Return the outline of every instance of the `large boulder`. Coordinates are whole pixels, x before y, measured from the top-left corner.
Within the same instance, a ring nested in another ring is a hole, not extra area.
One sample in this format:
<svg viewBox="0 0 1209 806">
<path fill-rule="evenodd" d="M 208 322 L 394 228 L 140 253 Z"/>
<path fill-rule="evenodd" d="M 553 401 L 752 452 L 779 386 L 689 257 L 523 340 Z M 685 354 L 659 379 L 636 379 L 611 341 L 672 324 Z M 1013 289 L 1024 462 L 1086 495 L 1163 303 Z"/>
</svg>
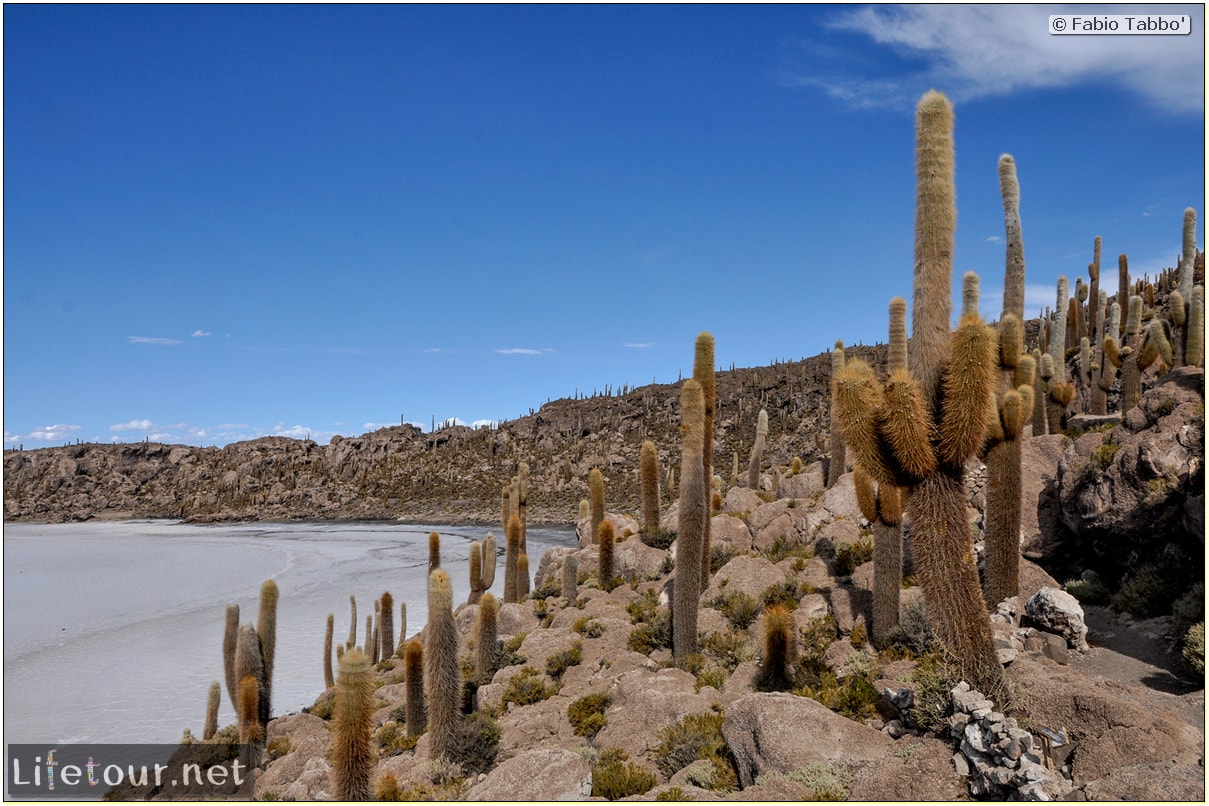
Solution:
<svg viewBox="0 0 1209 806">
<path fill-rule="evenodd" d="M 516 800 L 551 801 L 586 800 L 591 794 L 591 770 L 583 755 L 566 749 L 550 748 L 539 748 L 522 753 L 501 763 L 488 774 L 485 779 L 471 788 L 466 794 L 466 800 L 499 802 Z"/>
<path fill-rule="evenodd" d="M 1076 598 L 1067 592 L 1055 588 L 1043 587 L 1034 595 L 1028 599 L 1025 605 L 1025 612 L 1027 619 L 1043 629 L 1063 637 L 1072 648 L 1086 652 L 1089 648 L 1086 638 L 1088 630 L 1085 622 L 1083 609 Z"/>
<path fill-rule="evenodd" d="M 1023 439 L 1021 445 L 1021 482 L 1022 504 L 1020 531 L 1022 555 L 1032 560 L 1049 560 L 1061 552 L 1063 538 L 1067 535 L 1067 531 L 1059 526 L 1060 514 L 1058 502 L 1056 476 L 1058 465 L 1064 453 L 1072 445 L 1072 440 L 1060 433 Z"/>
<path fill-rule="evenodd" d="M 840 716 L 814 700 L 785 693 L 754 693 L 736 700 L 726 711 L 722 731 L 736 761 L 741 787 L 748 788 L 762 775 L 768 773 L 787 774 L 812 763 L 852 766 L 880 759 L 893 751 L 894 740 L 874 729 Z"/>
</svg>

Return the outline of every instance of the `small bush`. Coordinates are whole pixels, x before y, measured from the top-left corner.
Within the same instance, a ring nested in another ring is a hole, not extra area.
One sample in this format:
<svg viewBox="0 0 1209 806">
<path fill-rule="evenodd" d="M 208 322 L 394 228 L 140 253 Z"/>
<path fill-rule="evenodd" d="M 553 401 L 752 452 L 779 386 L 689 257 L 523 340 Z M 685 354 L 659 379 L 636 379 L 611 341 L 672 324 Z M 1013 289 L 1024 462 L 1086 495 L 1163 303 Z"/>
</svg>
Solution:
<svg viewBox="0 0 1209 806">
<path fill-rule="evenodd" d="M 654 622 L 640 624 L 632 630 L 627 640 L 627 648 L 633 651 L 648 655 L 659 648 L 672 648 L 671 622 L 670 615 L 665 613 L 656 616 Z"/>
<path fill-rule="evenodd" d="M 1149 618 L 1170 613 L 1171 602 L 1180 594 L 1180 581 L 1177 575 L 1165 571 L 1155 566 L 1148 566 L 1140 569 L 1132 578 L 1125 582 L 1112 598 L 1111 604 L 1114 610 L 1128 612 L 1138 618 Z"/>
<path fill-rule="evenodd" d="M 711 545 L 710 560 L 710 571 L 711 575 L 715 573 L 732 559 L 744 553 L 740 550 L 720 543 Z"/>
<path fill-rule="evenodd" d="M 468 775 L 476 775 L 489 771 L 494 764 L 497 755 L 501 732 L 494 719 L 482 712 L 475 712 L 466 716 L 458 727 L 451 750 L 451 759 Z"/>
<path fill-rule="evenodd" d="M 269 762 L 286 755 L 292 751 L 292 742 L 288 736 L 278 736 L 268 742 L 266 749 L 266 757 Z"/>
<path fill-rule="evenodd" d="M 571 630 L 587 638 L 592 639 L 597 638 L 604 634 L 606 627 L 595 619 L 587 617 L 581 617 L 574 622 Z"/>
<path fill-rule="evenodd" d="M 930 653 L 936 648 L 937 640 L 930 624 L 923 601 L 918 599 L 911 602 L 901 610 L 899 625 L 891 631 L 888 637 L 891 645 L 905 650 L 915 656 L 920 656 Z"/>
<path fill-rule="evenodd" d="M 680 786 L 673 786 L 660 791 L 655 798 L 655 802 L 685 802 L 693 800 L 684 791 Z"/>
<path fill-rule="evenodd" d="M 556 695 L 559 687 L 552 685 L 547 685 L 542 673 L 530 667 L 512 677 L 502 698 L 504 704 L 511 702 L 522 706 L 542 701 Z"/>
<path fill-rule="evenodd" d="M 1121 446 L 1116 443 L 1104 442 L 1094 449 L 1090 457 L 1090 462 L 1100 470 L 1106 470 L 1112 463 L 1113 459 Z"/>
<path fill-rule="evenodd" d="M 926 731 L 939 734 L 947 730 L 948 725 L 947 721 L 952 708 L 951 691 L 961 679 L 960 671 L 956 666 L 946 663 L 939 654 L 933 653 L 921 659 L 914 672 L 914 703 L 908 711 L 907 716 L 911 723 Z"/>
<path fill-rule="evenodd" d="M 836 576 L 850 576 L 856 568 L 872 559 L 873 547 L 871 542 L 867 540 L 860 540 L 854 543 L 842 545 L 836 550 L 833 571 Z"/>
<path fill-rule="evenodd" d="M 1192 626 L 1188 631 L 1184 639 L 1183 656 L 1196 673 L 1203 676 L 1205 672 L 1205 626 L 1203 621 Z"/>
<path fill-rule="evenodd" d="M 850 776 L 836 770 L 832 765 L 825 762 L 814 762 L 785 775 L 786 779 L 809 787 L 812 791 L 812 795 L 804 799 L 816 801 L 843 801 L 847 799 L 847 786 L 850 782 Z"/>
<path fill-rule="evenodd" d="M 724 669 L 715 666 L 703 669 L 696 674 L 695 685 L 694 684 L 695 691 L 699 691 L 703 687 L 710 686 L 721 692 L 728 678 L 728 672 Z"/>
<path fill-rule="evenodd" d="M 855 649 L 861 649 L 868 639 L 868 634 L 866 626 L 863 622 L 857 622 L 850 632 L 849 639 Z"/>
<path fill-rule="evenodd" d="M 703 651 L 716 659 L 728 672 L 732 672 L 741 663 L 755 659 L 756 653 L 755 649 L 745 632 L 726 632 L 716 631 L 707 634 L 701 643 Z"/>
<path fill-rule="evenodd" d="M 1091 580 L 1073 579 L 1066 582 L 1063 586 L 1064 590 L 1072 595 L 1083 605 L 1107 605 L 1111 600 L 1112 594 L 1109 588 L 1100 580 L 1096 578 Z"/>
<path fill-rule="evenodd" d="M 728 620 L 732 627 L 737 630 L 746 630 L 759 616 L 762 605 L 751 596 L 741 591 L 731 591 L 719 595 L 709 602 L 708 606 L 719 610 Z"/>
<path fill-rule="evenodd" d="M 1204 589 L 1201 583 L 1197 582 L 1182 595 L 1177 598 L 1172 606 L 1172 631 L 1175 636 L 1184 636 L 1192 626 L 1199 622 L 1203 622 L 1205 617 L 1204 598 Z"/>
<path fill-rule="evenodd" d="M 658 529 L 652 534 L 641 534 L 640 539 L 645 545 L 662 550 L 667 550 L 675 540 L 676 536 L 676 532 L 669 532 L 662 529 Z"/>
<path fill-rule="evenodd" d="M 545 581 L 542 585 L 532 590 L 530 594 L 530 598 L 542 602 L 547 598 L 561 596 L 561 581 L 550 578 Z"/>
<path fill-rule="evenodd" d="M 576 641 L 571 648 L 547 657 L 546 673 L 556 681 L 560 680 L 567 668 L 582 663 L 582 642 Z"/>
<path fill-rule="evenodd" d="M 708 760 L 713 768 L 705 787 L 715 791 L 730 791 L 738 788 L 738 780 L 733 756 L 721 732 L 723 715 L 719 713 L 701 713 L 686 716 L 676 723 L 661 730 L 658 735 L 660 741 L 652 751 L 656 765 L 667 778 L 697 760 Z"/>
<path fill-rule="evenodd" d="M 584 736 L 591 739 L 608 724 L 605 714 L 611 700 L 606 692 L 587 695 L 576 700 L 569 705 L 567 715 L 576 736 Z"/>
<path fill-rule="evenodd" d="M 798 582 L 794 579 L 787 578 L 766 588 L 761 595 L 762 604 L 766 608 L 780 606 L 790 611 L 795 610 L 802 595 Z"/>
<path fill-rule="evenodd" d="M 651 622 L 657 612 L 659 607 L 658 594 L 651 590 L 646 590 L 642 597 L 634 600 L 627 604 L 626 609 L 632 624 L 647 623 Z"/>
<path fill-rule="evenodd" d="M 645 793 L 655 786 L 657 780 L 655 775 L 648 770 L 629 761 L 629 755 L 620 748 L 612 747 L 602 751 L 592 771 L 592 796 L 613 800 Z"/>
<path fill-rule="evenodd" d="M 528 634 L 526 631 L 518 634 L 502 644 L 499 652 L 496 657 L 495 669 L 498 670 L 508 666 L 524 664 L 528 660 L 525 656 L 519 653 L 519 648 Z"/>
<path fill-rule="evenodd" d="M 401 729 L 401 725 L 405 725 L 405 720 L 401 722 L 390 719 L 379 728 L 374 735 L 379 749 L 379 756 L 384 757 L 394 756 L 413 749 L 419 737 L 407 736 L 405 729 Z"/>
</svg>

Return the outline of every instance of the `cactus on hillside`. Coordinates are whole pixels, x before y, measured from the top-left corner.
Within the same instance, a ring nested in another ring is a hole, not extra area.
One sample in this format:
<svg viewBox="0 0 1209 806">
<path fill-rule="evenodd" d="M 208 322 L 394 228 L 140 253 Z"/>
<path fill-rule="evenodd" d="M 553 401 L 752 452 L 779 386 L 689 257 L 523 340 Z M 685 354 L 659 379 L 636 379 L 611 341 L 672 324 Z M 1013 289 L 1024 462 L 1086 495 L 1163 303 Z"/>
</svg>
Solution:
<svg viewBox="0 0 1209 806">
<path fill-rule="evenodd" d="M 748 487 L 758 492 L 760 488 L 760 470 L 766 438 L 768 431 L 768 416 L 766 410 L 760 409 L 757 421 L 756 434 L 749 460 L 748 475 Z"/>
<path fill-rule="evenodd" d="M 452 612 L 453 592 L 448 575 L 442 568 L 430 573 L 428 588 L 428 620 L 425 633 L 424 672 L 424 692 L 428 713 L 429 751 L 431 759 L 443 758 L 450 761 L 460 721 L 461 683 L 462 678 L 458 658 L 458 631 Z M 520 518 L 513 516 L 518 524 Z"/>
<path fill-rule="evenodd" d="M 332 659 L 333 645 L 334 621 L 334 614 L 329 613 L 326 621 L 323 668 L 325 683 L 325 690 L 333 687 L 335 683 L 334 679 Z"/>
<path fill-rule="evenodd" d="M 275 660 L 277 611 L 279 595 L 278 587 L 273 580 L 268 580 L 261 586 L 257 630 L 262 658 L 263 676 L 260 682 L 260 718 L 262 724 L 267 725 L 271 716 L 271 703 L 272 683 Z"/>
<path fill-rule="evenodd" d="M 374 681 L 370 661 L 361 651 L 354 649 L 345 653 L 340 663 L 335 695 L 329 757 L 331 761 L 333 789 L 336 800 L 358 802 L 371 800 L 372 794 L 371 777 L 377 760 L 372 735 L 374 724 Z"/>
<path fill-rule="evenodd" d="M 704 401 L 700 384 L 691 378 L 684 382 L 681 393 L 682 439 L 682 452 L 675 588 L 672 602 L 673 654 L 678 659 L 697 651 L 697 614 L 702 585 L 701 572 L 704 526 L 709 517 L 708 482 L 704 477 L 702 460 L 704 421 Z"/>
<path fill-rule="evenodd" d="M 468 568 L 470 587 L 470 592 L 467 602 L 469 604 L 475 604 L 479 602 L 484 591 L 482 587 L 482 547 L 478 541 L 472 541 L 469 546 L 468 552 Z"/>
<path fill-rule="evenodd" d="M 611 584 L 615 576 L 614 561 L 616 536 L 614 524 L 610 520 L 606 520 L 601 523 L 597 538 L 598 548 L 598 577 L 601 590 L 611 590 Z"/>
<path fill-rule="evenodd" d="M 598 468 L 592 468 L 589 474 L 589 487 L 591 514 L 591 520 L 589 525 L 588 540 L 593 543 L 597 536 L 600 524 L 603 520 L 605 515 L 605 496 L 603 476 Z"/>
<path fill-rule="evenodd" d="M 836 417 L 834 398 L 832 398 L 830 420 L 829 456 L 827 467 L 826 487 L 833 487 L 846 470 L 846 454 L 843 436 Z M 844 346 L 842 340 L 836 340 L 831 357 L 831 377 L 835 378 L 844 368 L 845 360 Z"/>
<path fill-rule="evenodd" d="M 394 652 L 394 656 L 402 659 L 407 638 L 407 610 L 406 601 L 400 600 L 400 616 L 398 633 L 399 637 L 397 647 Z"/>
<path fill-rule="evenodd" d="M 569 603 L 574 602 L 577 597 L 578 573 L 578 560 L 572 555 L 566 557 L 563 564 L 562 583 L 562 595 Z"/>
<path fill-rule="evenodd" d="M 522 601 L 528 597 L 531 589 L 531 580 L 530 576 L 528 555 L 520 552 L 517 556 L 517 602 Z"/>
<path fill-rule="evenodd" d="M 412 639 L 405 645 L 403 655 L 405 695 L 405 717 L 408 736 L 415 737 L 423 733 L 427 726 L 427 712 L 424 694 L 424 650 L 420 640 Z"/>
<path fill-rule="evenodd" d="M 658 455 L 655 443 L 647 439 L 641 445 L 639 467 L 641 504 L 643 517 L 642 534 L 649 539 L 657 535 L 660 520 Z"/>
<path fill-rule="evenodd" d="M 899 624 L 900 593 L 903 575 L 902 516 L 902 490 L 892 485 L 880 484 L 870 476 L 859 463 L 852 472 L 857 500 L 863 516 L 872 524 L 874 573 L 871 636 L 874 646 L 880 649 L 889 648 L 891 634 Z"/>
<path fill-rule="evenodd" d="M 263 739 L 265 722 L 261 717 L 262 710 L 260 704 L 264 675 L 264 668 L 260 645 L 260 639 L 254 627 L 250 624 L 243 624 L 239 630 L 236 643 L 234 666 L 236 679 L 240 681 L 237 690 L 237 715 L 241 742 L 248 743 L 243 736 L 259 736 Z M 253 680 L 253 686 L 246 683 L 249 678 Z"/>
<path fill-rule="evenodd" d="M 481 598 L 474 626 L 475 645 L 474 656 L 475 680 L 478 687 L 489 683 L 494 672 L 498 650 L 498 622 L 499 602 L 494 596 L 488 593 Z"/>
<path fill-rule="evenodd" d="M 516 510 L 520 523 L 520 554 L 527 554 L 527 504 L 530 475 L 530 468 L 527 462 L 522 461 L 519 465 L 516 487 L 516 493 L 517 505 Z"/>
<path fill-rule="evenodd" d="M 1003 675 L 991 640 L 990 621 L 983 604 L 970 539 L 963 475 L 964 463 L 984 441 L 995 382 L 995 336 L 974 312 L 963 315 L 955 332 L 950 333 L 952 258 L 956 215 L 951 106 L 941 93 L 928 92 L 919 103 L 917 115 L 917 186 L 913 329 L 908 372 L 894 371 L 883 388 L 866 362 L 851 360 L 835 383 L 837 410 L 846 442 L 858 460 L 880 483 L 909 487 L 907 511 L 911 524 L 912 552 L 926 603 L 943 646 L 957 660 L 966 679 L 984 691 L 999 689 Z"/>
<path fill-rule="evenodd" d="M 715 365 L 715 339 L 709 332 L 702 332 L 696 337 L 693 378 L 700 384 L 704 403 L 702 463 L 703 477 L 708 485 L 713 477 L 714 425 L 717 400 L 717 387 Z M 711 540 L 711 522 L 707 516 L 702 536 L 701 567 L 702 588 L 707 585 L 710 575 Z"/>
<path fill-rule="evenodd" d="M 504 569 L 504 603 L 514 603 L 520 600 L 520 588 L 518 578 L 518 558 L 520 554 L 520 522 L 518 516 L 512 515 L 508 521 L 506 533 L 506 547 Z"/>
<path fill-rule="evenodd" d="M 380 632 L 379 639 L 380 647 L 379 658 L 385 660 L 392 655 L 395 647 L 393 618 L 394 606 L 393 596 L 388 592 L 384 592 L 381 598 Z"/>
<path fill-rule="evenodd" d="M 792 670 L 796 652 L 794 637 L 796 629 L 792 614 L 780 604 L 765 608 L 763 615 L 763 658 L 753 684 L 757 691 L 788 691 L 794 687 L 794 683 Z"/>
</svg>

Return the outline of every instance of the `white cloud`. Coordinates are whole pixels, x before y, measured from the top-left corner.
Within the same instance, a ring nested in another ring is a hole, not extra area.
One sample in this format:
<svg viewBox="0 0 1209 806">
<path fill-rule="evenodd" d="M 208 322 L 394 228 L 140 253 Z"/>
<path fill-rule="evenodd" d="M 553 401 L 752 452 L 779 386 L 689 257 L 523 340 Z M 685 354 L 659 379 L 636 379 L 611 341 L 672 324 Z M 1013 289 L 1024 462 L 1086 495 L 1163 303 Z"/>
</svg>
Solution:
<svg viewBox="0 0 1209 806">
<path fill-rule="evenodd" d="M 636 349 L 646 349 L 655 346 L 654 343 L 622 343 L 624 347 Z"/>
<path fill-rule="evenodd" d="M 211 333 L 197 329 L 191 335 L 191 337 L 196 338 L 203 337 L 207 337 L 212 335 Z"/>
<path fill-rule="evenodd" d="M 544 351 L 530 348 L 515 347 L 513 348 L 497 348 L 495 352 L 508 355 L 540 355 Z"/>
<path fill-rule="evenodd" d="M 484 419 L 480 419 L 472 422 L 472 427 L 476 429 L 486 427 L 494 428 L 498 426 L 499 422 L 498 420 Z"/>
<path fill-rule="evenodd" d="M 995 235 L 986 237 L 987 242 L 995 244 L 1003 244 L 1005 239 L 1001 236 Z"/>
<path fill-rule="evenodd" d="M 141 420 L 132 420 L 125 423 L 112 425 L 108 429 L 113 432 L 130 431 L 149 431 L 154 427 L 154 423 L 146 419 Z"/>
<path fill-rule="evenodd" d="M 182 344 L 183 341 L 167 338 L 136 336 L 130 336 L 127 341 L 132 344 L 146 344 L 160 346 L 177 346 Z"/>
<path fill-rule="evenodd" d="M 35 429 L 28 434 L 26 438 L 33 440 L 44 441 L 51 441 L 55 442 L 64 440 L 72 437 L 75 432 L 81 430 L 82 426 L 65 424 L 56 424 Z"/>
<path fill-rule="evenodd" d="M 1196 36 L 1052 36 L 1047 29 L 1050 14 L 1130 13 L 1129 6 L 950 5 L 868 6 L 839 14 L 829 27 L 865 35 L 878 45 L 894 50 L 908 63 L 925 62 L 915 72 L 901 64 L 893 66 L 893 75 L 862 75 L 870 63 L 860 54 L 843 53 L 840 58 L 812 42 L 803 44 L 801 53 L 809 63 L 795 63 L 783 76 L 787 84 L 818 87 L 839 100 L 858 108 L 911 105 L 929 88 L 941 89 L 956 102 L 1005 94 L 1024 89 L 1065 87 L 1087 82 L 1116 82 L 1141 96 L 1158 108 L 1177 113 L 1203 113 L 1204 37 Z M 1193 15 L 1192 30 L 1203 31 L 1203 6 L 1179 6 L 1173 13 Z M 1146 6 L 1147 14 L 1165 11 L 1161 6 Z"/>
<path fill-rule="evenodd" d="M 394 426 L 394 423 L 377 423 L 367 422 L 362 425 L 363 431 L 366 433 Z"/>
</svg>

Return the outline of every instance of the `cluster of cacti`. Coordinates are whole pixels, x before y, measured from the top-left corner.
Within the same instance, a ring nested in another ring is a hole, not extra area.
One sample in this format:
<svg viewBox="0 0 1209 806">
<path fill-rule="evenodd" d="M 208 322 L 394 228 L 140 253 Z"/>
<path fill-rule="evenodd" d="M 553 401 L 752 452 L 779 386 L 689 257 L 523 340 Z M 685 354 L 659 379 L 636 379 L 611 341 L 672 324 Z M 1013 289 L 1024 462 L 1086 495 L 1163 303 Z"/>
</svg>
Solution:
<svg viewBox="0 0 1209 806">
<path fill-rule="evenodd" d="M 335 799 L 342 801 L 366 801 L 372 798 L 371 778 L 376 762 L 376 750 L 372 739 L 374 704 L 374 683 L 371 663 L 364 653 L 355 648 L 345 652 L 340 662 L 333 709 L 333 724 L 330 742 L 330 757 Z"/>
<path fill-rule="evenodd" d="M 1034 388 L 1035 371 L 1033 355 L 1023 353 L 1025 268 L 1019 207 L 1020 193 L 1014 158 L 1004 154 L 998 163 L 1005 222 L 1006 248 L 1003 311 L 999 323 L 998 384 L 984 449 L 984 460 L 987 467 L 984 599 L 992 611 L 1001 600 L 1019 594 L 1019 540 L 1022 509 L 1022 459 L 1020 438 L 1031 417 L 1035 399 Z"/>
<path fill-rule="evenodd" d="M 758 416 L 755 438 L 749 460 L 747 484 L 750 489 L 758 491 L 760 487 L 760 467 L 762 462 L 766 436 L 768 432 L 768 416 L 766 410 L 761 409 Z"/>
<path fill-rule="evenodd" d="M 972 549 L 963 478 L 964 464 L 983 444 L 994 391 L 994 336 L 969 303 L 975 292 L 968 286 L 957 331 L 950 333 L 952 259 L 956 217 L 951 105 L 941 93 L 928 92 L 917 109 L 917 183 L 913 326 L 908 370 L 896 369 L 883 384 L 865 361 L 850 360 L 835 381 L 836 410 L 846 444 L 857 460 L 880 483 L 909 488 L 907 511 L 911 523 L 912 550 L 918 576 L 940 640 L 960 665 L 965 678 L 997 689 L 1003 675 L 991 639 L 990 622 L 983 604 Z"/>
<path fill-rule="evenodd" d="M 278 588 L 274 581 L 268 580 L 261 587 L 258 621 L 256 628 L 249 624 L 239 626 L 239 609 L 236 604 L 227 607 L 223 644 L 223 663 L 228 692 L 236 711 L 241 742 L 247 744 L 252 757 L 249 763 L 257 764 L 259 751 L 264 740 L 265 728 L 271 716 L 272 676 L 275 658 Z"/>
<path fill-rule="evenodd" d="M 842 433 L 835 416 L 835 407 L 833 400 L 830 427 L 829 456 L 827 466 L 826 487 L 832 487 L 846 471 L 846 452 Z M 831 358 L 831 378 L 837 377 L 843 370 L 845 361 L 844 346 L 842 340 L 836 340 Z"/>
<path fill-rule="evenodd" d="M 438 569 L 430 574 L 428 585 L 428 619 L 425 634 L 424 661 L 424 693 L 427 709 L 430 758 L 449 758 L 453 750 L 460 718 L 461 690 L 461 675 L 458 658 L 458 634 L 452 611 L 453 595 L 449 576 L 444 570 Z"/>
<path fill-rule="evenodd" d="M 684 381 L 681 394 L 682 438 L 681 477 L 674 594 L 672 598 L 672 621 L 673 655 L 678 659 L 697 651 L 697 614 L 703 579 L 701 572 L 704 535 L 709 516 L 708 490 L 702 457 L 704 437 L 704 398 L 700 384 L 694 379 Z"/>
</svg>

